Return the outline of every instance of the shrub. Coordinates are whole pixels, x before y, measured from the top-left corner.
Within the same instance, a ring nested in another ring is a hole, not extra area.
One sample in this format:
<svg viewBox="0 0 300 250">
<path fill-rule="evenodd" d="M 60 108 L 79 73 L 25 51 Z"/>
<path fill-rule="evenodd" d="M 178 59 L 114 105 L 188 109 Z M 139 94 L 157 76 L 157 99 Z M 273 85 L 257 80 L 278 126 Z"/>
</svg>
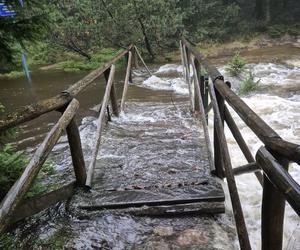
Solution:
<svg viewBox="0 0 300 250">
<path fill-rule="evenodd" d="M 244 95 L 252 91 L 254 91 L 258 89 L 258 85 L 260 81 L 261 80 L 254 81 L 255 76 L 250 70 L 248 74 L 248 75 L 241 83 L 239 91 L 239 95 Z"/>
<path fill-rule="evenodd" d="M 230 60 L 226 66 L 225 70 L 232 76 L 236 77 L 237 76 L 238 76 L 245 71 L 246 61 L 238 54 L 240 53 L 236 53 Z"/>
<path fill-rule="evenodd" d="M 268 28 L 268 35 L 272 38 L 279 38 L 285 34 L 287 29 L 286 28 L 284 25 L 273 25 Z"/>
<path fill-rule="evenodd" d="M 27 155 L 22 151 L 17 151 L 15 147 L 8 143 L 9 140 L 16 136 L 18 129 L 12 129 L 7 131 L 0 134 L 0 196 L 0 200 L 4 198 L 4 197 L 11 187 L 20 176 L 21 175 L 29 160 Z M 41 172 L 27 194 L 27 197 L 31 197 L 37 194 L 44 192 L 48 189 L 48 186 L 41 184 L 41 178 L 45 175 L 53 173 L 53 167 L 50 162 L 46 162 L 43 167 Z M 4 106 L 0 103 L 0 113 L 4 111 Z"/>
</svg>

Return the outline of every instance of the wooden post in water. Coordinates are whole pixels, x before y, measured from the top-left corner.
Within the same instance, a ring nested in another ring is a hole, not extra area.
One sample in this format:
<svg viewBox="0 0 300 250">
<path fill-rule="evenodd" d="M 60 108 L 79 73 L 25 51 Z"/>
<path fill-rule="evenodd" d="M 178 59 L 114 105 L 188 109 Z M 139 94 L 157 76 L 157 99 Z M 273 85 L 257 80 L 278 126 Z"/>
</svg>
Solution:
<svg viewBox="0 0 300 250">
<path fill-rule="evenodd" d="M 220 139 L 217 132 L 216 115 L 215 113 L 214 124 L 214 156 L 216 172 L 216 176 L 217 176 L 220 178 L 224 178 L 224 170 L 223 172 L 224 166 L 223 168 L 222 154 L 220 142 Z M 223 129 L 224 127 L 224 108 L 225 102 L 223 98 L 219 93 L 217 89 L 213 86 L 214 87 L 214 91 L 216 95 L 216 99 L 218 107 L 220 114 L 220 121 L 222 124 Z"/>
<path fill-rule="evenodd" d="M 131 60 L 131 64 L 129 76 L 129 82 L 132 82 L 133 81 L 132 76 L 133 78 L 132 73 L 132 69 L 133 65 L 132 60 L 134 52 L 132 52 L 132 50 L 128 52 L 131 52 L 129 53 L 127 53 L 125 57 L 126 57 L 127 66 L 129 62 L 129 57 L 130 53 L 131 53 L 131 58 L 132 56 Z"/>
<path fill-rule="evenodd" d="M 73 118 L 67 127 L 66 130 L 71 153 L 73 166 L 76 178 L 76 184 L 80 186 L 85 186 L 86 178 L 87 177 L 84 159 L 83 155 L 81 142 L 79 130 L 77 125 L 76 122 L 75 118 Z"/>
<path fill-rule="evenodd" d="M 111 87 L 110 94 L 110 98 L 112 107 L 112 111 L 114 115 L 118 117 L 119 115 L 118 105 L 116 92 L 114 82 L 113 82 Z M 108 83 L 110 72 L 110 68 L 108 69 L 104 72 L 104 75 L 107 85 Z"/>
<path fill-rule="evenodd" d="M 103 98 L 102 103 L 101 109 L 99 117 L 97 121 L 97 128 L 95 142 L 92 153 L 92 159 L 89 165 L 88 170 L 86 184 L 86 186 L 91 187 L 92 184 L 92 180 L 94 172 L 96 162 L 98 153 L 100 147 L 102 131 L 104 126 L 103 121 L 104 121 L 105 113 L 106 108 L 109 100 L 109 96 L 111 92 L 111 88 L 113 84 L 114 80 L 115 69 L 115 65 L 113 65 L 112 64 L 110 73 L 106 87 L 105 93 Z"/>
<path fill-rule="evenodd" d="M 213 107 L 215 118 L 215 131 L 218 135 L 218 140 L 217 142 L 220 146 L 220 153 L 219 157 L 221 157 L 224 162 L 224 168 L 227 182 L 230 196 L 233 210 L 234 217 L 236 225 L 241 250 L 251 250 L 251 247 L 247 230 L 240 201 L 238 192 L 233 172 L 227 143 L 224 131 L 223 121 L 219 109 L 215 92 L 213 85 L 209 85 L 209 89 L 211 100 Z"/>
<path fill-rule="evenodd" d="M 262 210 L 261 232 L 262 242 L 262 250 L 282 250 L 283 236 L 284 215 L 285 211 L 285 199 L 283 194 L 276 188 L 274 186 L 266 175 L 265 173 L 263 176 L 263 187 Z M 274 153 L 273 154 L 279 164 L 283 166 L 287 170 L 290 162 Z M 262 162 L 258 155 L 257 157 L 258 164 Z"/>
<path fill-rule="evenodd" d="M 140 68 L 139 67 L 138 57 L 136 49 L 136 47 L 134 46 L 131 51 L 132 51 L 133 63 L 133 67 L 136 69 Z"/>
<path fill-rule="evenodd" d="M 124 111 L 124 107 L 126 99 L 127 92 L 128 90 L 128 86 L 130 78 L 131 72 L 132 57 L 132 53 L 130 52 L 129 51 L 128 58 L 128 63 L 126 73 L 124 85 L 122 97 L 120 109 L 122 110 L 120 111 Z"/>
<path fill-rule="evenodd" d="M 224 116 L 227 124 L 232 134 L 249 164 L 255 162 L 255 160 L 252 154 L 243 137 L 239 129 L 231 115 L 227 107 L 225 106 L 224 112 Z M 263 178 L 261 173 L 259 172 L 255 172 L 255 174 L 258 180 L 262 185 L 263 182 Z"/>
<path fill-rule="evenodd" d="M 197 90 L 199 88 L 195 85 L 198 85 L 199 87 L 200 88 L 200 92 L 202 91 L 201 86 L 198 84 L 201 83 L 201 68 L 200 64 L 197 59 L 193 58 L 194 62 L 192 62 L 193 69 L 194 73 L 194 85 L 195 101 L 194 99 L 195 107 L 195 111 L 198 112 L 200 111 L 200 106 L 199 102 L 200 98 L 199 93 Z M 197 82 L 195 77 L 195 76 L 197 77 Z M 202 93 L 200 93 L 200 95 L 202 95 Z M 201 102 L 203 100 L 202 98 Z M 204 107 L 203 107 L 204 109 L 206 108 Z M 203 115 L 205 115 L 204 113 Z"/>
<path fill-rule="evenodd" d="M 193 98 L 190 76 L 190 72 L 188 59 L 187 54 L 186 46 L 183 46 L 183 56 L 185 67 L 185 78 L 186 82 L 188 85 L 189 94 L 190 100 L 190 107 L 193 113 L 194 111 L 194 98 Z"/>
</svg>

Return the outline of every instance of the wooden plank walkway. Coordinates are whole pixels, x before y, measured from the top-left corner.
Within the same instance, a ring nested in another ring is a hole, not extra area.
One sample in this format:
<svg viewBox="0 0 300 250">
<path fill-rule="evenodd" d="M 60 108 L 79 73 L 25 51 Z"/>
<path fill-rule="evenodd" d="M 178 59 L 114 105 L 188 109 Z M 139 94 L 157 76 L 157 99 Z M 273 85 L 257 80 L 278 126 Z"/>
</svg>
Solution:
<svg viewBox="0 0 300 250">
<path fill-rule="evenodd" d="M 206 213 L 219 213 L 224 212 L 224 193 L 221 186 L 211 174 L 207 150 L 204 138 L 203 129 L 200 121 L 191 115 L 188 101 L 166 102 L 153 102 L 153 96 L 150 102 L 126 102 L 126 113 L 109 123 L 102 137 L 101 149 L 98 156 L 93 181 L 93 187 L 90 193 L 82 195 L 76 206 L 84 210 L 121 209 L 136 207 L 144 207 L 150 214 L 149 207 L 158 206 L 172 206 L 172 208 L 181 212 L 186 209 Z M 166 213 L 166 209 L 156 210 L 157 213 Z"/>
</svg>

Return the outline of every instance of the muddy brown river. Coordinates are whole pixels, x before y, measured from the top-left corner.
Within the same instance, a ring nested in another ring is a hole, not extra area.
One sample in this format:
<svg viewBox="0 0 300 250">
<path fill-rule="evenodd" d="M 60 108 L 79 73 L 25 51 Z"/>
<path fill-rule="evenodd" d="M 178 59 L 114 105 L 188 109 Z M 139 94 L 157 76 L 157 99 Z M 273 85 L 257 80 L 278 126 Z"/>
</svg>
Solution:
<svg viewBox="0 0 300 250">
<path fill-rule="evenodd" d="M 65 235 L 68 246 L 72 249 L 135 249 L 149 237 L 158 237 L 153 232 L 160 226 L 167 230 L 171 231 L 170 240 L 174 240 L 184 236 L 177 233 L 181 230 L 185 230 L 186 226 L 192 230 L 206 230 L 201 227 L 210 222 L 203 218 L 188 218 L 184 220 L 158 219 L 138 219 L 127 215 L 106 213 L 95 218 L 93 222 L 72 217 L 66 207 L 62 204 L 20 225 L 13 232 L 15 236 L 21 243 L 22 249 L 28 249 L 33 241 L 39 240 L 46 242 L 54 238 L 59 234 Z M 241 53 L 249 63 L 246 68 L 252 71 L 259 81 L 260 89 L 243 97 L 243 100 L 285 139 L 300 144 L 300 48 L 290 45 L 285 45 L 248 51 Z M 1 91 L 0 100 L 7 108 L 7 112 L 13 111 L 18 107 L 55 95 L 83 77 L 87 73 L 68 73 L 56 71 L 40 71 L 32 73 L 32 85 L 28 84 L 25 78 L 14 80 L 0 80 Z M 174 99 L 186 98 L 187 88 L 181 79 L 181 68 L 179 63 L 164 65 L 153 65 L 150 69 L 155 72 L 154 76 L 149 78 L 144 71 L 135 71 L 134 84 L 130 86 L 128 96 L 131 101 L 141 102 L 149 96 L 153 97 L 153 101 L 169 101 L 171 92 Z M 260 249 L 260 222 L 261 188 L 253 175 L 245 175 L 237 178 L 237 182 L 253 249 Z M 95 109 L 96 105 L 100 103 L 105 85 L 103 78 L 96 81 L 77 97 L 81 105 L 77 118 L 80 128 L 84 148 L 91 143 L 96 114 Z M 52 112 L 22 126 L 22 132 L 15 142 L 20 148 L 30 150 L 38 144 L 59 116 Z M 72 179 L 71 157 L 66 149 L 68 145 L 64 136 L 55 147 L 51 157 L 55 164 L 55 181 L 64 182 Z M 300 236 L 300 219 L 288 205 L 285 221 L 284 249 L 298 249 Z M 255 136 L 235 114 L 234 116 L 253 154 L 257 151 L 261 144 Z M 227 128 L 226 135 L 233 163 L 235 167 L 246 163 Z M 229 59 L 225 57 L 212 60 L 218 67 L 227 80 L 231 81 L 234 89 L 239 89 L 240 79 L 232 78 L 226 74 L 223 64 Z M 238 243 L 230 244 L 235 240 L 234 236 L 226 239 L 224 245 L 215 245 L 213 249 L 231 249 Z M 125 70 L 119 70 L 116 78 L 118 93 L 120 95 Z M 290 173 L 299 183 L 300 179 L 299 166 L 291 165 Z M 224 230 L 234 233 L 231 222 L 220 216 Z M 141 113 L 134 117 L 124 116 L 120 119 L 148 119 L 145 114 Z M 230 200 L 227 196 L 226 214 L 231 214 Z M 210 133 L 212 133 L 212 115 L 210 118 Z M 151 247 L 140 249 L 160 249 Z M 225 235 L 219 236 L 225 239 Z"/>
</svg>

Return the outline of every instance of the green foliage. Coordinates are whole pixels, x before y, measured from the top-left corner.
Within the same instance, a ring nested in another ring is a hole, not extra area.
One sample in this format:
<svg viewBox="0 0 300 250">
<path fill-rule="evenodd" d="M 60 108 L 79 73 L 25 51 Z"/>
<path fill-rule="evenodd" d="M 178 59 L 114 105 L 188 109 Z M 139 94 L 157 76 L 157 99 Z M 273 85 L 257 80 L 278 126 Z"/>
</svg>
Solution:
<svg viewBox="0 0 300 250">
<path fill-rule="evenodd" d="M 238 54 L 240 53 L 236 53 L 230 60 L 227 64 L 226 68 L 225 69 L 230 75 L 235 77 L 238 76 L 245 71 L 246 61 Z"/>
<path fill-rule="evenodd" d="M 4 198 L 5 194 L 8 192 L 11 187 L 20 176 L 27 165 L 29 160 L 26 154 L 21 151 L 17 151 L 15 147 L 8 143 L 7 142 L 14 137 L 15 137 L 18 131 L 17 129 L 12 129 L 8 131 L 0 134 L 0 187 L 0 200 Z M 39 194 L 47 190 L 48 186 L 42 184 L 41 181 L 42 177 L 53 173 L 53 167 L 50 162 L 46 162 L 43 167 L 41 172 L 38 176 L 28 193 L 26 197 L 31 197 L 37 194 Z M 3 113 L 4 109 L 4 106 L 0 104 L 0 109 Z"/>
<path fill-rule="evenodd" d="M 268 29 L 268 35 L 272 38 L 278 38 L 285 34 L 286 32 L 286 28 L 284 26 L 278 25 L 272 25 L 274 26 L 270 26 Z"/>
<path fill-rule="evenodd" d="M 0 74 L 0 79 L 14 79 L 19 78 L 25 75 L 24 74 L 24 73 L 20 71 L 11 71 L 11 72 L 3 74 Z"/>
<path fill-rule="evenodd" d="M 8 234 L 4 234 L 0 236 L 0 249 L 10 250 L 14 249 L 18 249 L 14 246 L 16 246 L 16 242 L 14 236 L 12 234 L 6 233 Z"/>
<path fill-rule="evenodd" d="M 288 34 L 292 36 L 298 36 L 300 33 L 300 26 L 299 24 L 287 25 L 281 24 L 277 24 L 275 25 L 269 26 L 267 31 L 268 35 L 272 38 L 279 38 L 286 34 Z"/>
<path fill-rule="evenodd" d="M 24 239 L 16 238 L 13 234 L 9 233 L 4 234 L 0 236 L 0 249 L 11 250 L 24 249 L 28 249 L 29 246 L 31 250 L 32 249 L 45 249 L 58 250 L 63 249 L 67 242 L 70 237 L 70 232 L 67 227 L 62 227 L 55 232 L 49 237 L 45 239 L 41 239 L 36 235 L 31 236 Z"/>
<path fill-rule="evenodd" d="M 47 1 L 39 1 L 31 0 L 25 1 L 25 5 L 24 8 L 21 7 L 18 0 L 7 1 L 8 8 L 16 10 L 17 14 L 15 17 L 0 17 L 0 66 L 0 73 L 5 73 L 11 70 L 12 66 L 14 63 L 14 56 L 17 51 L 15 47 L 16 43 L 20 43 L 22 46 L 26 42 L 33 42 L 40 39 L 48 24 L 47 21 L 47 15 L 44 10 L 44 3 Z"/>
<path fill-rule="evenodd" d="M 112 48 L 105 48 L 107 49 L 103 49 L 99 52 L 94 54 L 91 60 L 76 60 L 74 59 L 59 63 L 55 68 L 59 69 L 63 70 L 67 72 L 86 71 L 95 69 L 99 67 L 113 58 L 113 57 L 120 51 Z M 118 61 L 117 65 L 118 67 L 118 62 L 120 65 L 120 61 Z"/>
<path fill-rule="evenodd" d="M 249 71 L 247 76 L 241 83 L 239 90 L 239 95 L 245 95 L 250 92 L 254 91 L 258 89 L 258 87 L 260 80 L 255 81 L 255 75 L 250 71 Z"/>
</svg>

